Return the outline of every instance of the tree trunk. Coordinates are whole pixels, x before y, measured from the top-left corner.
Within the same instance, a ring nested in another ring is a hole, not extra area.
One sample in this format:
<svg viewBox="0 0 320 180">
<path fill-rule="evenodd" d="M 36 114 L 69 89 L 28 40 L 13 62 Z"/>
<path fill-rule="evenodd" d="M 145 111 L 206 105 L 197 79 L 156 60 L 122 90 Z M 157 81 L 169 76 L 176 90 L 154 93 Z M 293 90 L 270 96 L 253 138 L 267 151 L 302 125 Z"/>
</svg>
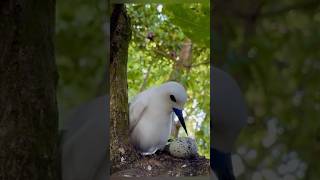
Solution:
<svg viewBox="0 0 320 180">
<path fill-rule="evenodd" d="M 111 169 L 111 173 L 123 168 L 122 165 L 130 164 L 130 162 L 135 161 L 137 157 L 129 142 L 129 124 L 128 115 L 127 74 L 128 47 L 131 37 L 130 20 L 126 13 L 125 6 L 119 4 L 114 6 L 113 11 L 111 17 L 111 42 L 110 73 L 110 96 L 111 94 L 110 103 L 110 159 L 112 164 Z"/>
<path fill-rule="evenodd" d="M 54 59 L 54 47 L 53 42 L 54 30 L 55 2 L 51 0 L 47 1 L 36 0 L 20 1 L 13 0 L 9 1 L 0 1 L 0 101 L 0 179 L 31 180 L 55 180 L 59 179 L 58 169 L 58 116 L 56 100 L 56 88 L 58 76 Z"/>
</svg>

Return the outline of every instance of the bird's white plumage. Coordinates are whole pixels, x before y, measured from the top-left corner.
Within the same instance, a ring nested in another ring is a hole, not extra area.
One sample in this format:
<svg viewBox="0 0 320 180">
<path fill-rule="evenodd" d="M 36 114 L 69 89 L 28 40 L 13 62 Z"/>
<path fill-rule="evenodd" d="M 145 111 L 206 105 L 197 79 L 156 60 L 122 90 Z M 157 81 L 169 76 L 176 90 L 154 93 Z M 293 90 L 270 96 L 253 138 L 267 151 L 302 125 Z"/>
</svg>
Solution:
<svg viewBox="0 0 320 180">
<path fill-rule="evenodd" d="M 131 141 L 138 150 L 144 154 L 153 154 L 156 150 L 164 148 L 171 131 L 173 113 L 172 108 L 182 109 L 186 101 L 187 97 L 186 91 L 183 86 L 176 82 L 167 82 L 157 87 L 153 87 L 142 92 L 137 95 L 130 104 L 129 111 L 130 135 Z M 174 95 L 176 99 L 176 102 L 172 102 L 170 99 L 170 95 Z"/>
</svg>

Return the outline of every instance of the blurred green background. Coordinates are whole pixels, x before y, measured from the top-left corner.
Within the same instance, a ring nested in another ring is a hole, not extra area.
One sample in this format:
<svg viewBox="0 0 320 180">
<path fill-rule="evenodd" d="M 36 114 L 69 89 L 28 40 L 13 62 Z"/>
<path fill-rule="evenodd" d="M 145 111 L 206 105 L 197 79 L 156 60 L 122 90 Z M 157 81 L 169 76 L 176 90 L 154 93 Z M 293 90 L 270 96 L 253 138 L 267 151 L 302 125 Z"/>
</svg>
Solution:
<svg viewBox="0 0 320 180">
<path fill-rule="evenodd" d="M 56 14 L 56 34 L 55 38 L 56 50 L 56 61 L 59 73 L 58 96 L 60 127 L 62 126 L 63 120 L 71 109 L 102 94 L 106 94 L 106 61 L 107 57 L 106 52 L 106 29 L 107 29 L 105 20 L 106 18 L 105 2 L 102 0 L 89 1 L 79 0 L 70 1 L 57 1 Z"/>
<path fill-rule="evenodd" d="M 280 1 L 247 0 L 241 1 L 230 1 L 216 0 L 214 4 L 214 65 L 230 73 L 239 83 L 247 101 L 249 112 L 249 124 L 242 132 L 233 156 L 234 170 L 239 179 L 320 179 L 320 173 L 320 118 L 320 58 L 320 14 L 319 1 L 284 0 Z"/>
</svg>

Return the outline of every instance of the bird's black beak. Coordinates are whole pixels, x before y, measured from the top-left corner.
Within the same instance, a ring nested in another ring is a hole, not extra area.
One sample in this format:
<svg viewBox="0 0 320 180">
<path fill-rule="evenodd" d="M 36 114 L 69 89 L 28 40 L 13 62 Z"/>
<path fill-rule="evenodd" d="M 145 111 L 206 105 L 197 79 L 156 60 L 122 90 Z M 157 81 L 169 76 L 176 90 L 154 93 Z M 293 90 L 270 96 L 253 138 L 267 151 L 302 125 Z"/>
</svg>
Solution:
<svg viewBox="0 0 320 180">
<path fill-rule="evenodd" d="M 180 122 L 180 123 L 184 129 L 187 135 L 188 135 L 188 134 L 185 123 L 182 112 L 182 110 L 175 108 L 173 108 L 173 110 L 177 116 Z"/>
</svg>

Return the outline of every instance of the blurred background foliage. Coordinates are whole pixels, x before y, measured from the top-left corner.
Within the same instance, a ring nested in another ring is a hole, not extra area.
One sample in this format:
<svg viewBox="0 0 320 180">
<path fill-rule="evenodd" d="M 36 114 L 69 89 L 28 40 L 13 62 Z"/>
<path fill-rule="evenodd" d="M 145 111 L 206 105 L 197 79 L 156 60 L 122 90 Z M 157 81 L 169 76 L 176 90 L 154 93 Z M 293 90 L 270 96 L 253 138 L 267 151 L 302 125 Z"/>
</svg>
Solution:
<svg viewBox="0 0 320 180">
<path fill-rule="evenodd" d="M 58 96 L 57 94 L 60 120 L 60 126 L 61 128 L 63 118 L 73 108 L 95 97 L 106 93 L 105 87 L 106 79 L 106 39 L 105 34 L 106 28 L 105 17 L 105 2 L 101 0 L 90 1 L 78 0 L 72 1 L 57 1 L 56 14 L 55 44 L 56 46 L 56 61 L 59 73 Z"/>
<path fill-rule="evenodd" d="M 216 0 L 214 4 L 214 65 L 230 73 L 239 83 L 247 101 L 249 112 L 248 126 L 242 132 L 233 156 L 234 170 L 239 179 L 319 179 L 320 175 L 320 120 L 320 82 L 320 53 L 319 49 L 320 45 L 320 1 L 310 0 L 270 1 L 258 0 L 230 1 Z"/>
<path fill-rule="evenodd" d="M 210 9 L 209 4 L 127 4 L 128 13 L 131 19 L 132 33 L 132 39 L 129 48 L 128 71 L 128 87 L 129 101 L 138 93 L 150 87 L 159 85 L 169 80 L 177 81 L 183 84 L 187 90 L 188 100 L 185 106 L 185 116 L 187 128 L 190 135 L 196 139 L 200 154 L 209 158 L 210 136 L 210 130 L 209 126 L 210 118 L 210 94 Z M 179 128 L 179 123 L 176 123 L 177 131 L 175 135 L 186 136 L 182 128 Z"/>
</svg>

